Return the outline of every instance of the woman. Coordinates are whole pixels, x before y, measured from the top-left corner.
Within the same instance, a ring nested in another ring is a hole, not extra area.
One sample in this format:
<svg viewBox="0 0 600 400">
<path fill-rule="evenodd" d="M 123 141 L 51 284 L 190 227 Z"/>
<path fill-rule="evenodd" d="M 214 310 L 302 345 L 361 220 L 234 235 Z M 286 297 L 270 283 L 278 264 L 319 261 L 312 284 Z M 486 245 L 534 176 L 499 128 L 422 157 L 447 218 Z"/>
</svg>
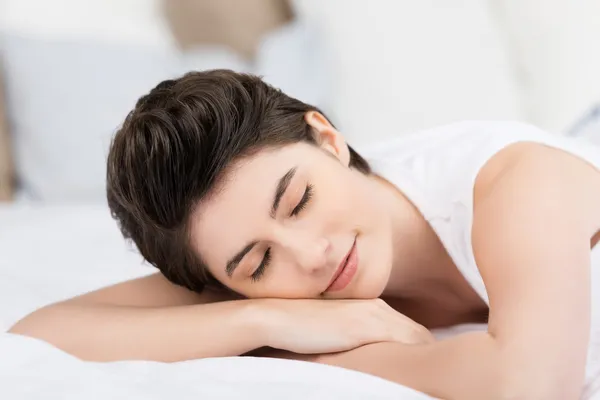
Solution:
<svg viewBox="0 0 600 400">
<path fill-rule="evenodd" d="M 16 324 L 11 331 L 40 338 L 84 359 L 111 360 L 138 358 L 165 361 L 245 354 L 265 347 L 287 351 L 270 355 L 310 360 L 365 371 L 444 399 L 574 399 L 594 393 L 590 383 L 598 372 L 593 335 L 600 321 L 592 295 L 600 290 L 596 252 L 591 251 L 600 239 L 600 148 L 549 134 L 527 125 L 505 122 L 463 122 L 384 142 L 370 149 L 369 162 L 353 150 L 319 110 L 281 93 L 256 77 L 218 70 L 192 73 L 162 83 L 139 100 L 112 142 L 108 163 L 108 201 L 125 237 L 132 239 L 146 260 L 158 268 L 161 274 L 123 283 L 40 309 Z M 427 329 L 469 322 L 488 322 L 488 331 L 473 332 L 435 341 Z"/>
</svg>

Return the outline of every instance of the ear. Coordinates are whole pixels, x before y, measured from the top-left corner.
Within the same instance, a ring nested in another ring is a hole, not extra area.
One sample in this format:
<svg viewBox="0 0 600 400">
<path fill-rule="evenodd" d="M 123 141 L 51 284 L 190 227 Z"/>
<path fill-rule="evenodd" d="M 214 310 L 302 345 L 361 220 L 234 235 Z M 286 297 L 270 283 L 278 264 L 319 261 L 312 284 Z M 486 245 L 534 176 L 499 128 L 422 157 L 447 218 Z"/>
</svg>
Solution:
<svg viewBox="0 0 600 400">
<path fill-rule="evenodd" d="M 320 113 L 316 111 L 310 111 L 305 114 L 305 120 L 308 125 L 312 127 L 318 143 L 321 148 L 330 153 L 340 161 L 344 166 L 348 166 L 350 161 L 350 152 L 345 140 L 341 133 L 335 129 L 327 119 Z"/>
</svg>

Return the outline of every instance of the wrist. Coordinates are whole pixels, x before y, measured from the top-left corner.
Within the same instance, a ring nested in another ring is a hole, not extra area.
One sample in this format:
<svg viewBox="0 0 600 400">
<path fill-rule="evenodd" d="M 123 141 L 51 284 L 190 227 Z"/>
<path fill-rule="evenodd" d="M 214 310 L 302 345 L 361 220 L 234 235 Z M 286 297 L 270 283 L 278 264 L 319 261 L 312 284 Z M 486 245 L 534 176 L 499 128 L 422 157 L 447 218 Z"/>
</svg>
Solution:
<svg viewBox="0 0 600 400">
<path fill-rule="evenodd" d="M 276 339 L 281 333 L 281 328 L 284 324 L 285 313 L 281 311 L 280 299 L 254 299 L 252 300 L 244 300 L 246 303 L 243 308 L 243 319 L 245 327 L 254 339 L 258 347 L 266 346 L 269 347 L 275 347 Z"/>
</svg>

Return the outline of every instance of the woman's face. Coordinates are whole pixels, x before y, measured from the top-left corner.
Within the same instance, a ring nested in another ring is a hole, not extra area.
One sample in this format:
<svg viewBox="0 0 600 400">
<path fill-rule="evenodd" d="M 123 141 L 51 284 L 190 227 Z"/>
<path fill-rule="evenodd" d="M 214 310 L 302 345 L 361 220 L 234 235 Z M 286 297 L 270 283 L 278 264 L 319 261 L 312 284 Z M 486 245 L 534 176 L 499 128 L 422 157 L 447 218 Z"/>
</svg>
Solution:
<svg viewBox="0 0 600 400">
<path fill-rule="evenodd" d="M 309 113 L 306 118 L 320 137 L 320 146 L 299 143 L 276 149 L 267 149 L 237 163 L 228 174 L 225 181 L 215 194 L 198 206 L 192 217 L 191 241 L 213 276 L 229 288 L 246 297 L 303 298 L 372 298 L 380 296 L 388 281 L 392 265 L 391 221 L 379 198 L 374 179 L 348 167 L 349 157 L 348 149 L 341 135 L 318 113 Z"/>
</svg>

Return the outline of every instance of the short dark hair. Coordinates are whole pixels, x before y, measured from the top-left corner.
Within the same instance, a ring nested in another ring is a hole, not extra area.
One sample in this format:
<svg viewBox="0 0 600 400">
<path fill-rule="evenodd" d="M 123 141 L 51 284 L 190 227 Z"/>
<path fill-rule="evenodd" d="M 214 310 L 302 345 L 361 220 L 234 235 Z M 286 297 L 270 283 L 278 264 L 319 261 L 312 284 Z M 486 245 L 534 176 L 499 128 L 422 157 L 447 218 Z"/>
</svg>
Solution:
<svg viewBox="0 0 600 400">
<path fill-rule="evenodd" d="M 165 80 L 139 99 L 112 140 L 107 161 L 107 199 L 112 215 L 117 221 L 124 238 L 132 240 L 144 258 L 172 282 L 198 292 L 206 285 L 225 289 L 208 271 L 199 255 L 190 244 L 189 225 L 190 215 L 196 205 L 210 194 L 233 162 L 264 148 L 303 142 L 317 144 L 313 131 L 304 118 L 306 112 L 319 109 L 287 95 L 265 82 L 258 76 L 221 69 L 188 73 L 177 79 Z M 350 147 L 350 166 L 366 174 L 371 172 L 368 163 Z"/>
</svg>

